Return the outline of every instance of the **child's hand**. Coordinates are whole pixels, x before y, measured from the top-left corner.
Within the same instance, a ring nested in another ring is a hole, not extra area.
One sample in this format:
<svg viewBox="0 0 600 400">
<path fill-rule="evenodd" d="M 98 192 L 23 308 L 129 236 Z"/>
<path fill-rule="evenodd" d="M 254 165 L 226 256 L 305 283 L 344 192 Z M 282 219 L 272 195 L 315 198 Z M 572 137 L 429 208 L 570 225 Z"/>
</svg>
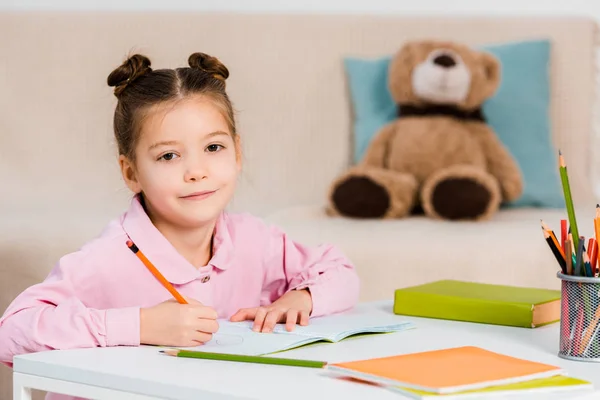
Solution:
<svg viewBox="0 0 600 400">
<path fill-rule="evenodd" d="M 186 298 L 189 304 L 179 304 L 174 300 L 170 300 L 149 308 L 142 308 L 140 314 L 140 338 L 142 344 L 186 347 L 197 346 L 211 340 L 212 334 L 218 331 L 217 313 L 213 308 L 205 306 L 195 300 Z"/>
<path fill-rule="evenodd" d="M 312 296 L 308 290 L 293 290 L 285 294 L 270 305 L 266 307 L 261 307 L 241 309 L 229 319 L 233 322 L 239 322 L 245 320 L 254 320 L 253 330 L 259 332 L 271 332 L 278 322 L 286 322 L 286 331 L 292 331 L 297 323 L 304 326 L 308 325 L 309 320 L 309 316 L 312 310 Z"/>
</svg>

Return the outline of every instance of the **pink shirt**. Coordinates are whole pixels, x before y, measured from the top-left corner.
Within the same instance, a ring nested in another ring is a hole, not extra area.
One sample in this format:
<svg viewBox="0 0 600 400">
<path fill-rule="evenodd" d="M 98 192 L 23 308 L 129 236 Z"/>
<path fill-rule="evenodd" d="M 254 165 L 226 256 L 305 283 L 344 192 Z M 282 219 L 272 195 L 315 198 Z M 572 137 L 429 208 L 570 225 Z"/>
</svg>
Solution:
<svg viewBox="0 0 600 400">
<path fill-rule="evenodd" d="M 240 309 L 270 304 L 289 290 L 309 287 L 313 301 L 312 318 L 352 308 L 358 300 L 359 281 L 353 265 L 334 247 L 325 245 L 311 248 L 293 241 L 281 231 L 247 214 L 223 213 L 217 221 L 213 243 L 213 256 L 208 265 L 197 269 L 181 256 L 152 223 L 136 197 L 123 215 L 109 223 L 100 236 L 84 245 L 80 250 L 62 257 L 44 282 L 28 288 L 14 300 L 0 320 L 0 362 L 10 366 L 14 355 L 48 350 L 104 346 L 140 346 L 140 308 L 152 306 L 172 298 L 171 294 L 166 290 L 127 246 L 129 237 L 165 277 L 182 294 L 215 308 L 220 318 L 228 318 Z"/>
</svg>

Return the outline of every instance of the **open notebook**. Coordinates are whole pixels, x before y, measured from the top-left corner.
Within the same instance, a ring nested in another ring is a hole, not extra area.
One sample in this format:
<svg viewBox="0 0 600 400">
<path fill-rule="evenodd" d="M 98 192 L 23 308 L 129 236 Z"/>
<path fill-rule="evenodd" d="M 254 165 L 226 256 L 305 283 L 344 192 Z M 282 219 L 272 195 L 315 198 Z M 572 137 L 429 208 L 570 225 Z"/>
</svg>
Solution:
<svg viewBox="0 0 600 400">
<path fill-rule="evenodd" d="M 197 347 L 180 347 L 181 349 L 220 353 L 257 356 L 274 353 L 321 341 L 334 343 L 355 335 L 374 333 L 391 333 L 414 328 L 414 323 L 403 321 L 401 317 L 390 314 L 357 312 L 345 313 L 311 319 L 308 326 L 296 325 L 294 331 L 286 332 L 284 324 L 278 324 L 272 333 L 261 333 L 252 331 L 252 321 L 234 322 L 219 320 L 219 331 L 213 335 L 213 339 L 205 344 Z"/>
</svg>

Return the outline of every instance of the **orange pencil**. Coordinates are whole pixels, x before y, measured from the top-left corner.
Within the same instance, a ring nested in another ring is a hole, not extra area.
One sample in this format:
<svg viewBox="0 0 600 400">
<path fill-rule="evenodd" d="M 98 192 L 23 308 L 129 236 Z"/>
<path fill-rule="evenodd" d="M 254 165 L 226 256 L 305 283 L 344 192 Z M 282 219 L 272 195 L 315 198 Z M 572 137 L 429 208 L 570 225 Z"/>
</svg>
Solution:
<svg viewBox="0 0 600 400">
<path fill-rule="evenodd" d="M 559 246 L 556 242 L 552 240 L 550 232 L 544 230 L 543 233 L 546 240 L 558 263 L 559 263 L 562 273 L 565 274 L 567 273 L 567 267 L 566 260 Z"/>
<path fill-rule="evenodd" d="M 156 268 L 145 256 L 131 240 L 127 240 L 127 245 L 134 254 L 135 254 L 157 279 L 174 297 L 180 304 L 189 304 L 177 291 L 164 277 Z"/>
<path fill-rule="evenodd" d="M 548 233 L 555 246 L 563 258 L 565 258 L 565 253 L 563 249 L 563 247 L 558 241 L 554 233 L 543 221 L 544 220 L 540 220 L 542 227 L 543 230 Z"/>
<path fill-rule="evenodd" d="M 587 349 L 590 341 L 593 334 L 596 329 L 597 326 L 600 321 L 600 308 L 598 308 L 591 323 L 589 324 L 585 335 L 581 344 L 582 350 L 584 353 Z"/>
</svg>

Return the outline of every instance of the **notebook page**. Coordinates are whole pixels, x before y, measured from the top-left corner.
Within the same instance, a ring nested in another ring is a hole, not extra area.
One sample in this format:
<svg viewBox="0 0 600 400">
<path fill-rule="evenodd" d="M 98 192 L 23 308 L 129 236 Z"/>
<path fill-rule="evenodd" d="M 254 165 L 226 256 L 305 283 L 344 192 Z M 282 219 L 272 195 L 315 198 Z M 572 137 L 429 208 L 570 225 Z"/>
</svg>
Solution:
<svg viewBox="0 0 600 400">
<path fill-rule="evenodd" d="M 301 346 L 317 340 L 305 336 L 291 335 L 285 335 L 270 333 L 261 333 L 252 331 L 245 323 L 233 323 L 226 320 L 219 320 L 219 331 L 214 334 L 212 340 L 200 346 L 192 347 L 177 347 L 180 349 L 209 352 L 254 356 L 268 354 Z"/>
<path fill-rule="evenodd" d="M 308 326 L 304 326 L 296 325 L 292 332 L 288 332 L 285 328 L 285 324 L 277 324 L 273 332 L 279 334 L 286 336 L 299 336 L 308 338 L 329 340 L 335 342 L 352 335 L 362 333 L 379 333 L 394 332 L 414 328 L 414 324 L 402 320 L 402 318 L 397 316 L 380 313 L 370 313 L 354 311 L 345 313 L 326 316 L 311 319 Z M 253 323 L 252 321 L 243 321 L 239 326 L 250 330 Z"/>
</svg>

